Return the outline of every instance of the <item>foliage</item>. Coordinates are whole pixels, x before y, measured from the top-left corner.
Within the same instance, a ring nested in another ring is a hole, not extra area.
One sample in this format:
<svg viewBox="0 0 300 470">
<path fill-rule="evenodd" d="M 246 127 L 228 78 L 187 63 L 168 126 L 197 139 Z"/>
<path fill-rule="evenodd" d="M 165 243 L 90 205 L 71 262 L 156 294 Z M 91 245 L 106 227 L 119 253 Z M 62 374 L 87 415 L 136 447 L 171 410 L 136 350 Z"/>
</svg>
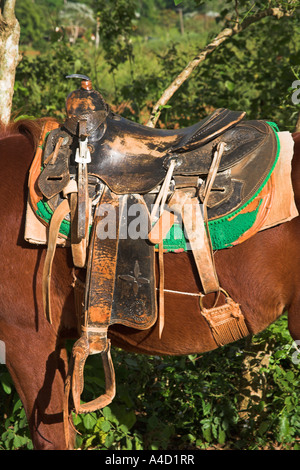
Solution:
<svg viewBox="0 0 300 470">
<path fill-rule="evenodd" d="M 133 48 L 131 40 L 131 36 L 135 27 L 134 23 L 136 10 L 136 0 L 118 0 L 114 1 L 100 0 L 97 4 L 97 12 L 99 20 L 101 41 L 105 52 L 105 58 L 110 66 L 110 72 L 113 72 L 118 66 L 120 64 L 128 60 L 130 63 L 133 59 Z"/>
<path fill-rule="evenodd" d="M 21 30 L 20 45 L 30 45 L 34 47 L 43 47 L 43 40 L 50 26 L 49 21 L 49 17 L 46 13 L 45 5 L 41 5 L 37 9 L 35 4 L 30 0 L 22 0 L 22 2 L 16 2 L 16 16 L 20 24 Z"/>
<path fill-rule="evenodd" d="M 93 28 L 95 25 L 96 21 L 93 14 L 93 10 L 85 4 L 71 2 L 67 2 L 64 6 L 59 12 L 58 16 L 58 20 L 61 27 L 68 31 L 69 29 L 68 35 L 70 42 L 75 43 L 78 38 L 81 28 L 82 34 L 86 32 L 86 30 Z"/>
<path fill-rule="evenodd" d="M 117 377 L 117 396 L 114 403 L 101 412 L 90 415 L 87 434 L 77 441 L 81 448 L 92 447 L 103 449 L 182 449 L 193 448 L 197 449 L 214 448 L 253 450 L 266 448 L 299 449 L 300 415 L 300 403 L 297 391 L 299 386 L 299 366 L 292 361 L 292 342 L 286 329 L 286 318 L 284 317 L 254 339 L 263 349 L 266 344 L 273 344 L 268 368 L 258 368 L 257 375 L 266 374 L 266 388 L 263 398 L 259 400 L 251 399 L 248 408 L 249 419 L 242 419 L 239 405 L 243 398 L 244 391 L 241 379 L 241 373 L 245 352 L 245 342 L 241 341 L 202 356 L 170 357 L 163 359 L 156 357 L 146 357 L 115 350 L 114 359 Z M 89 376 L 90 395 L 86 394 L 86 399 L 90 399 L 93 394 L 98 393 L 101 380 L 95 385 L 94 378 Z M 78 417 L 77 422 L 82 431 L 85 424 L 86 417 Z M 259 362 L 254 356 L 252 366 L 259 366 Z"/>
<path fill-rule="evenodd" d="M 14 388 L 12 380 L 5 367 L 5 366 L 0 365 L 0 381 L 1 389 L 0 411 L 1 415 L 0 434 L 1 435 L 0 442 L 0 449 L 5 450 L 14 450 L 19 449 L 30 450 L 33 448 L 29 433 L 25 412 L 21 402 Z M 4 395 L 1 393 L 3 389 Z"/>
<path fill-rule="evenodd" d="M 248 450 L 269 449 L 300 449 L 299 435 L 300 431 L 299 368 L 299 353 L 295 353 L 295 348 L 287 330 L 287 320 L 284 316 L 262 333 L 254 337 L 254 344 L 258 343 L 261 350 L 268 348 L 270 353 L 269 366 L 262 366 L 257 356 L 253 355 L 251 366 L 258 377 L 265 376 L 262 398 L 251 397 L 247 410 L 248 418 L 243 417 L 240 408 L 245 392 L 241 378 L 246 353 L 244 340 L 232 344 L 199 357 L 195 355 L 163 358 L 131 354 L 118 350 L 113 350 L 113 359 L 116 372 L 117 394 L 112 404 L 100 411 L 74 417 L 75 426 L 81 434 L 77 436 L 77 446 L 82 449 L 120 450 L 215 449 Z M 0 402 L 1 413 L 8 417 L 0 428 L 0 446 L 6 449 L 31 448 L 22 408 L 4 366 L 0 371 L 0 380 L 9 400 Z M 99 356 L 89 356 L 85 371 L 85 387 L 83 399 L 88 401 L 99 395 L 104 388 L 104 376 Z"/>
<path fill-rule="evenodd" d="M 291 85 L 299 72 L 299 37 L 297 33 L 299 26 L 299 17 L 295 17 L 293 21 L 289 18 L 283 18 L 279 23 L 274 19 L 265 20 L 255 25 L 250 29 L 232 39 L 225 46 L 214 52 L 211 62 L 204 63 L 196 73 L 193 82 L 188 84 L 188 91 L 192 89 L 192 95 L 190 92 L 189 106 L 199 110 L 200 114 L 205 115 L 211 107 L 225 107 L 246 110 L 248 118 L 253 119 L 257 118 L 277 121 L 281 129 L 293 131 L 299 109 L 296 108 L 291 99 Z M 180 89 L 176 97 L 176 103 L 180 104 L 186 98 L 187 93 Z M 193 92 L 196 88 L 198 96 L 194 96 Z M 272 47 L 276 39 L 276 48 Z"/>
<path fill-rule="evenodd" d="M 17 110 L 19 114 L 29 114 L 38 117 L 53 115 L 59 118 L 63 118 L 64 114 L 65 99 L 70 91 L 70 83 L 65 77 L 70 74 L 75 73 L 89 73 L 89 67 L 87 67 L 83 49 L 78 48 L 75 52 L 71 45 L 62 41 L 53 43 L 45 53 L 33 57 L 25 54 L 16 72 L 16 79 L 14 101 L 14 110 Z"/>
<path fill-rule="evenodd" d="M 157 17 L 157 1 L 150 2 L 147 10 L 145 2 L 134 0 L 119 0 L 115 2 L 101 1 L 91 3 L 100 22 L 100 46 L 97 50 L 89 40 L 79 40 L 74 47 L 62 39 L 60 33 L 53 33 L 46 49 L 43 53 L 26 52 L 17 70 L 14 101 L 14 111 L 37 116 L 54 115 L 63 118 L 65 98 L 76 82 L 70 83 L 64 79 L 65 75 L 78 72 L 91 76 L 95 86 L 102 92 L 109 103 L 122 111 L 124 116 L 139 122 L 146 122 L 153 105 L 161 95 L 163 91 L 185 66 L 188 59 L 198 53 L 237 12 L 231 5 L 235 2 L 213 3 L 219 6 L 219 16 L 215 19 L 202 15 L 203 1 L 199 10 L 186 14 L 184 21 L 186 34 L 182 36 L 179 29 L 178 16 L 175 10 L 167 10 L 156 20 L 152 29 L 155 36 L 149 38 L 149 24 L 145 26 L 144 19 Z M 277 121 L 281 130 L 293 130 L 300 110 L 291 100 L 293 82 L 299 75 L 299 14 L 279 20 L 275 18 L 266 18 L 228 41 L 211 55 L 178 90 L 162 113 L 158 126 L 189 125 L 206 116 L 211 110 L 221 106 L 246 111 L 248 118 L 260 118 Z M 239 15 L 244 17 L 255 11 L 248 1 L 239 1 Z M 266 6 L 264 2 L 254 7 L 256 11 Z M 148 12 L 148 17 L 140 17 L 142 11 Z M 168 5 L 162 2 L 163 9 Z"/>
</svg>

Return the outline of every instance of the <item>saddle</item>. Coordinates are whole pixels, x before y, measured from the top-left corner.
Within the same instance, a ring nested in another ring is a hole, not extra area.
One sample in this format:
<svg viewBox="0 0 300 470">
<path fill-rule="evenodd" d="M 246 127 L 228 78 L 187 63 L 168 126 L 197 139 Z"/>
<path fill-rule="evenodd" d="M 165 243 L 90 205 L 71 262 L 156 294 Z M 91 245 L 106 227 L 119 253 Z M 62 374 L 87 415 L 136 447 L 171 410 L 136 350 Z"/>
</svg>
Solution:
<svg viewBox="0 0 300 470">
<path fill-rule="evenodd" d="M 39 150 L 42 170 L 35 177 L 31 174 L 32 209 L 38 214 L 38 204 L 45 200 L 51 215 L 43 284 L 45 312 L 51 322 L 51 301 L 50 292 L 51 270 L 58 238 L 63 222 L 71 227 L 67 237 L 72 249 L 74 265 L 86 270 L 83 301 L 81 308 L 81 338 L 74 344 L 69 376 L 66 383 L 66 398 L 71 389 L 76 412 L 88 412 L 105 406 L 111 402 L 115 393 L 115 381 L 107 333 L 109 326 L 117 323 L 138 329 L 149 329 L 159 320 L 159 335 L 163 334 L 163 240 L 175 221 L 181 220 L 192 251 L 202 287 L 201 295 L 222 292 L 215 269 L 208 222 L 235 216 L 252 204 L 260 211 L 259 221 L 251 233 L 257 232 L 267 214 L 266 208 L 272 196 L 271 176 L 278 156 L 276 136 L 271 127 L 264 121 L 243 121 L 246 113 L 220 108 L 205 119 L 185 129 L 173 130 L 152 129 L 132 122 L 112 112 L 100 94 L 94 90 L 88 77 L 75 75 L 81 80 L 81 88 L 70 94 L 66 103 L 68 117 L 65 122 L 48 133 L 43 151 Z M 245 336 L 249 333 L 240 309 L 226 293 L 225 305 L 212 309 L 200 309 L 210 325 L 217 345 L 221 345 Z M 106 392 L 91 403 L 80 404 L 80 398 L 83 388 L 83 368 L 88 354 L 101 353 L 106 379 Z M 155 275 L 155 250 L 159 257 L 159 280 Z"/>
</svg>

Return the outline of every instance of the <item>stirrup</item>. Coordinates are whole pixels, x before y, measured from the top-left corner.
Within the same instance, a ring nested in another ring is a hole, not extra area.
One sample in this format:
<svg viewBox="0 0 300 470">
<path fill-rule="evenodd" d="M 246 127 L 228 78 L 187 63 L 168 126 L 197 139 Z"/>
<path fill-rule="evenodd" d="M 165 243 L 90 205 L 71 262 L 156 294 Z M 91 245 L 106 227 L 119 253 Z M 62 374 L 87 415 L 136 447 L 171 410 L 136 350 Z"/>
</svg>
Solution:
<svg viewBox="0 0 300 470">
<path fill-rule="evenodd" d="M 104 394 L 101 395 L 97 398 L 89 402 L 81 404 L 80 402 L 80 398 L 84 388 L 84 366 L 90 352 L 88 339 L 86 335 L 84 335 L 74 344 L 73 351 L 73 359 L 72 382 L 71 386 L 74 406 L 76 414 L 87 413 L 101 409 L 110 404 L 114 398 L 116 393 L 115 378 L 115 374 L 110 349 L 110 342 L 108 339 L 106 349 L 100 352 L 104 369 L 106 389 Z"/>
</svg>

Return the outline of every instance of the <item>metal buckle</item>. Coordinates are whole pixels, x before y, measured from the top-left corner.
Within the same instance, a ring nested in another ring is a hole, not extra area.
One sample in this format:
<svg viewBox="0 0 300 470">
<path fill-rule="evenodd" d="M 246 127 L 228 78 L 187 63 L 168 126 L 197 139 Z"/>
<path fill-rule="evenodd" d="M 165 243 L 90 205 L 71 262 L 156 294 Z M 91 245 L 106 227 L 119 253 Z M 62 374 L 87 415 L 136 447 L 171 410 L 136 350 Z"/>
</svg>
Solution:
<svg viewBox="0 0 300 470">
<path fill-rule="evenodd" d="M 88 148 L 88 139 L 87 137 L 83 140 L 79 140 L 79 148 L 77 148 L 75 156 L 75 162 L 78 163 L 87 164 L 91 162 L 91 156 L 90 151 Z"/>
</svg>

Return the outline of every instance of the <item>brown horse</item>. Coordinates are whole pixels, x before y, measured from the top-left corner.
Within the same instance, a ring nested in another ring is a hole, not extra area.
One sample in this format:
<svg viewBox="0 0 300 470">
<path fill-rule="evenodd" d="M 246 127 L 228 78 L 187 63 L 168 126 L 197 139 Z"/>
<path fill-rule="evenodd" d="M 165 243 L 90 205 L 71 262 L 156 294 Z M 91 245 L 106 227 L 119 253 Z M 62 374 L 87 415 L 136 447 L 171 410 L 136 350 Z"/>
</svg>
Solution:
<svg viewBox="0 0 300 470">
<path fill-rule="evenodd" d="M 1 259 L 0 282 L 0 339 L 6 343 L 6 364 L 25 409 L 35 449 L 66 449 L 63 425 L 63 405 L 64 383 L 67 371 L 67 356 L 64 346 L 65 338 L 76 337 L 76 322 L 74 313 L 72 259 L 68 249 L 57 249 L 52 278 L 52 326 L 45 319 L 42 304 L 42 271 L 46 248 L 28 245 L 24 240 L 24 230 L 28 172 L 34 153 L 37 137 L 40 132 L 41 121 L 26 121 L 0 129 L 1 182 L 0 197 L 0 247 Z M 255 334 L 263 330 L 287 310 L 289 330 L 293 339 L 300 339 L 300 216 L 289 222 L 259 233 L 247 241 L 235 247 L 217 252 L 215 257 L 220 283 L 241 306 L 249 330 Z M 199 302 L 196 296 L 166 293 L 165 306 L 165 327 L 160 340 L 157 325 L 146 331 L 139 331 L 117 325 L 110 329 L 110 337 L 113 344 L 126 350 L 139 353 L 176 355 L 207 352 L 217 347 L 210 330 L 199 310 Z M 171 254 L 165 254 L 165 288 L 173 291 L 198 293 L 200 288 L 197 274 L 192 257 L 188 253 Z M 300 210 L 300 134 L 294 135 L 295 147 L 292 170 L 292 178 L 297 206 Z"/>
</svg>

